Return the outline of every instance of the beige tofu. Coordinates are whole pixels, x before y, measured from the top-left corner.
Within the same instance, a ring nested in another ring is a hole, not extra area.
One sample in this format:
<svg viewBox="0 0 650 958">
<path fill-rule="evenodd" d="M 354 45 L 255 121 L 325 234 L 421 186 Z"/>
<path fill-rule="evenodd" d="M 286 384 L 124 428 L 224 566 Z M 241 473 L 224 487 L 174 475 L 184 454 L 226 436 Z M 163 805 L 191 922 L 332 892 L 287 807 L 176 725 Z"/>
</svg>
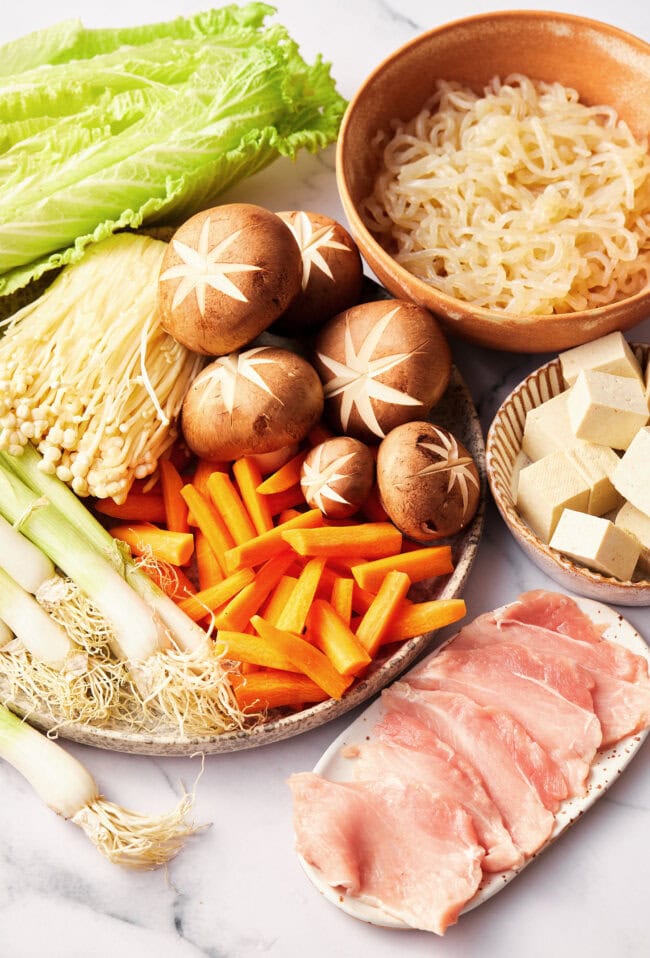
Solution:
<svg viewBox="0 0 650 958">
<path fill-rule="evenodd" d="M 551 547 L 594 570 L 624 581 L 631 579 L 641 551 L 641 546 L 635 538 L 609 520 L 569 509 L 565 509 L 560 518 L 550 543 Z"/>
<path fill-rule="evenodd" d="M 589 370 L 642 380 L 641 368 L 631 348 L 621 332 L 613 332 L 599 339 L 568 350 L 559 355 L 563 377 L 567 386 L 573 385 L 582 370 Z"/>
<path fill-rule="evenodd" d="M 526 417 L 522 445 L 523 452 L 532 461 L 536 461 L 553 452 L 566 450 L 580 442 L 572 431 L 567 404 L 568 392 L 562 392 L 529 411 Z"/>
<path fill-rule="evenodd" d="M 615 518 L 615 525 L 621 528 L 636 539 L 641 547 L 641 551 L 637 565 L 638 571 L 645 575 L 650 574 L 650 517 L 635 508 L 630 502 L 625 502 L 618 511 Z"/>
<path fill-rule="evenodd" d="M 622 450 L 627 449 L 638 431 L 647 423 L 650 416 L 642 384 L 639 380 L 610 374 L 582 370 L 568 393 L 567 405 L 572 429 L 577 438 Z"/>
<path fill-rule="evenodd" d="M 580 442 L 575 447 L 567 450 L 568 457 L 589 484 L 590 493 L 587 511 L 593 515 L 602 516 L 606 513 L 616 509 L 622 505 L 623 498 L 613 485 L 612 476 L 620 461 L 614 450 L 606 446 L 584 442 Z"/>
<path fill-rule="evenodd" d="M 617 491 L 637 509 L 646 515 L 650 517 L 650 427 L 644 427 L 637 432 L 612 475 L 612 481 Z"/>
<path fill-rule="evenodd" d="M 589 503 L 590 489 L 588 482 L 564 452 L 554 452 L 522 469 L 519 476 L 516 505 L 521 516 L 538 536 L 545 542 L 549 542 L 562 513 L 566 508 L 586 511 Z"/>
</svg>

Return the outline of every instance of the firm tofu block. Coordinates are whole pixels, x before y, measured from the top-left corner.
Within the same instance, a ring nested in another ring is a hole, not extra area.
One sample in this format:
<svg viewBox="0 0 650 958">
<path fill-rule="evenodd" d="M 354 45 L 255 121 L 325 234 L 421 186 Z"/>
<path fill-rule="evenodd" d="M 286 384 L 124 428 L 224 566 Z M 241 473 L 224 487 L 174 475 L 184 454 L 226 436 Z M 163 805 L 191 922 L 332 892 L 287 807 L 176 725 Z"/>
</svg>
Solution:
<svg viewBox="0 0 650 958">
<path fill-rule="evenodd" d="M 642 384 L 639 380 L 610 374 L 582 370 L 568 393 L 567 404 L 571 427 L 577 438 L 622 450 L 627 449 L 638 431 L 647 423 L 650 416 Z"/>
<path fill-rule="evenodd" d="M 549 542 L 564 509 L 587 510 L 589 502 L 590 490 L 589 484 L 564 452 L 554 452 L 522 469 L 519 475 L 516 506 L 521 516 L 538 536 L 545 542 Z"/>
<path fill-rule="evenodd" d="M 645 575 L 650 574 L 650 518 L 636 508 L 629 502 L 625 502 L 616 515 L 615 524 L 637 540 L 642 548 L 637 565 L 638 570 Z"/>
<path fill-rule="evenodd" d="M 612 482 L 613 471 L 618 467 L 620 460 L 614 450 L 606 446 L 579 441 L 578 445 L 567 450 L 568 457 L 589 484 L 590 493 L 587 511 L 591 514 L 599 516 L 616 509 L 622 504 L 622 497 L 615 488 Z"/>
<path fill-rule="evenodd" d="M 567 350 L 559 355 L 563 377 L 567 386 L 573 385 L 581 370 L 589 370 L 642 380 L 641 369 L 632 350 L 621 332 L 613 332 L 595 341 Z"/>
<path fill-rule="evenodd" d="M 566 450 L 580 442 L 575 436 L 572 430 L 567 406 L 568 392 L 562 392 L 529 411 L 526 417 L 522 445 L 523 452 L 532 461 L 536 461 L 553 452 L 560 450 Z"/>
<path fill-rule="evenodd" d="M 650 427 L 644 427 L 638 431 L 612 474 L 612 482 L 619 493 L 646 516 L 650 516 Z"/>
<path fill-rule="evenodd" d="M 594 570 L 624 581 L 630 580 L 641 552 L 641 546 L 635 538 L 609 520 L 569 509 L 565 509 L 560 518 L 550 543 L 551 547 Z"/>
</svg>

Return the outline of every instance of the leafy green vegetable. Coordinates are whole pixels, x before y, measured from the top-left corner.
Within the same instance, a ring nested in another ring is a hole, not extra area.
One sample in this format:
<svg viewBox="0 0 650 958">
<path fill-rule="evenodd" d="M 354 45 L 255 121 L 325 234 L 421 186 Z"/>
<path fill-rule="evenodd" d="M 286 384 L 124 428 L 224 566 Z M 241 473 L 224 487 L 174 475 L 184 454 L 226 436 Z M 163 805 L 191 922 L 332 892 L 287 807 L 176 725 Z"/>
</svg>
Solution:
<svg viewBox="0 0 650 958">
<path fill-rule="evenodd" d="M 0 47 L 0 296 L 10 294 L 52 269 L 78 260 L 87 244 L 99 241 L 118 229 L 177 220 L 209 205 L 220 192 L 282 155 L 292 157 L 303 147 L 314 152 L 335 139 L 345 104 L 321 59 L 307 66 L 284 26 L 263 24 L 274 9 L 261 3 L 231 6 L 160 24 L 113 30 L 89 30 L 70 20 Z"/>
</svg>

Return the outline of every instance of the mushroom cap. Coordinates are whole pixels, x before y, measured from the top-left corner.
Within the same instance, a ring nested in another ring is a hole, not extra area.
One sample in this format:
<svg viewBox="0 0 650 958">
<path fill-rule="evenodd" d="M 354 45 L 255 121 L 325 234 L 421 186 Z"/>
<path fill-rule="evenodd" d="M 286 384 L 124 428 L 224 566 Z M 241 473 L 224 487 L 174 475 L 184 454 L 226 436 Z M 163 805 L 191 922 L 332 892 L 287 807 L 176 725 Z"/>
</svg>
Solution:
<svg viewBox="0 0 650 958">
<path fill-rule="evenodd" d="M 409 422 L 391 431 L 379 447 L 377 461 L 377 478 L 380 497 L 388 516 L 405 535 L 417 541 L 431 541 L 456 534 L 472 520 L 478 506 L 480 495 L 480 479 L 475 463 L 466 448 L 446 428 L 427 422 Z"/>
<path fill-rule="evenodd" d="M 305 499 L 311 508 L 319 508 L 326 518 L 341 519 L 354 515 L 364 503 L 371 491 L 374 479 L 374 458 L 369 448 L 359 441 L 349 437 L 335 437 L 317 445 L 308 454 L 303 463 L 301 474 L 301 486 Z"/>
<path fill-rule="evenodd" d="M 268 210 L 252 204 L 227 204 L 203 211 L 190 218 L 176 231 L 169 244 L 161 266 L 158 301 L 163 328 L 187 348 L 205 355 L 225 355 L 249 343 L 284 311 L 300 289 L 302 273 L 302 258 L 292 232 L 280 218 Z"/>
</svg>

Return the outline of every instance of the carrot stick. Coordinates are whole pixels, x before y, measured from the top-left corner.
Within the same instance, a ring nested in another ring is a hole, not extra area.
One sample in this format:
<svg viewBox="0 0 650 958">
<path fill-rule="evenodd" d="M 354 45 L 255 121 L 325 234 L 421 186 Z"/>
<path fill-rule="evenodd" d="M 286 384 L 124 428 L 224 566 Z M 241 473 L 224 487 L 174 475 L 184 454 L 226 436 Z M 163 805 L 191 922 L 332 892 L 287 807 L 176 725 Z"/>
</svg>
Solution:
<svg viewBox="0 0 650 958">
<path fill-rule="evenodd" d="M 110 531 L 112 536 L 128 544 L 134 554 L 140 556 L 150 554 L 156 559 L 177 566 L 187 565 L 190 561 L 194 550 L 194 539 L 192 533 L 171 532 L 153 525 L 135 524 L 113 526 Z"/>
<path fill-rule="evenodd" d="M 261 481 L 261 475 L 259 467 L 251 457 L 242 457 L 233 464 L 233 472 L 244 505 L 254 525 L 256 534 L 260 534 L 273 528 L 274 524 L 269 506 L 264 496 L 259 494 L 257 488 Z"/>
<path fill-rule="evenodd" d="M 329 697 L 328 693 L 306 676 L 298 673 L 267 670 L 254 673 L 238 681 L 233 681 L 234 694 L 241 710 L 260 710 L 325 701 Z"/>
<path fill-rule="evenodd" d="M 267 532 L 247 542 L 229 549 L 225 554 L 224 558 L 227 570 L 231 572 L 246 566 L 257 566 L 271 558 L 278 553 L 284 551 L 285 545 L 281 534 L 289 529 L 313 527 L 322 524 L 322 515 L 320 510 L 310 510 Z"/>
<path fill-rule="evenodd" d="M 306 502 L 300 484 L 292 486 L 283 492 L 265 495 L 265 499 L 272 515 L 278 515 L 281 511 L 298 506 L 305 506 Z"/>
<path fill-rule="evenodd" d="M 343 675 L 355 675 L 371 662 L 371 657 L 346 624 L 327 601 L 317 598 L 311 608 L 307 619 L 309 633 L 317 647 L 323 651 L 339 673 Z"/>
<path fill-rule="evenodd" d="M 214 507 L 220 515 L 235 543 L 241 544 L 256 536 L 256 530 L 250 517 L 234 484 L 226 472 L 214 472 L 207 478 L 207 485 L 209 496 Z"/>
<path fill-rule="evenodd" d="M 304 628 L 307 617 L 317 589 L 326 560 L 322 557 L 313 559 L 306 563 L 297 581 L 296 585 L 283 610 L 276 624 L 278 629 L 301 634 Z"/>
<path fill-rule="evenodd" d="M 465 601 L 461 599 L 450 599 L 448 600 L 434 600 L 418 603 L 404 602 L 395 616 L 382 640 L 382 644 L 401 641 L 430 632 L 455 622 L 462 618 L 466 613 Z"/>
<path fill-rule="evenodd" d="M 232 538 L 219 514 L 214 508 L 209 500 L 205 497 L 191 484 L 186 484 L 181 490 L 181 494 L 192 514 L 198 527 L 207 539 L 224 573 L 228 572 L 224 558 L 225 554 L 234 544 Z"/>
<path fill-rule="evenodd" d="M 220 629 L 215 643 L 217 651 L 224 654 L 226 658 L 236 661 L 263 666 L 286 671 L 295 671 L 295 667 L 290 659 L 271 642 L 256 634 L 250 634 L 232 630 Z"/>
<path fill-rule="evenodd" d="M 309 677 L 333 698 L 340 699 L 351 683 L 352 679 L 339 674 L 325 655 L 302 638 L 274 627 L 257 615 L 251 617 L 251 623 L 258 633 L 286 655 L 292 662 L 296 671 L 301 671 Z"/>
<path fill-rule="evenodd" d="M 381 502 L 377 485 L 374 485 L 369 495 L 363 504 L 361 510 L 366 518 L 372 521 L 385 521 L 389 518 Z"/>
<path fill-rule="evenodd" d="M 302 451 L 292 458 L 279 469 L 273 473 L 257 486 L 258 493 L 265 495 L 281 493 L 286 491 L 300 482 L 302 464 L 307 454 L 307 451 Z"/>
<path fill-rule="evenodd" d="M 117 504 L 111 499 L 100 499 L 95 502 L 94 507 L 100 514 L 125 521 L 148 522 L 166 522 L 166 515 L 164 501 L 162 495 L 138 492 L 130 492 L 123 503 Z"/>
<path fill-rule="evenodd" d="M 253 615 L 258 612 L 260 608 L 286 571 L 293 558 L 288 550 L 283 553 L 275 556 L 264 565 L 257 573 L 254 579 L 229 601 L 225 608 L 219 611 L 216 616 L 215 623 L 219 629 L 229 629 L 242 632 L 248 625 Z"/>
<path fill-rule="evenodd" d="M 337 577 L 333 584 L 331 591 L 331 605 L 343 622 L 349 627 L 352 614 L 352 605 L 354 586 L 354 582 L 351 578 Z"/>
<path fill-rule="evenodd" d="M 224 577 L 222 569 L 216 556 L 207 538 L 201 530 L 197 529 L 195 533 L 195 556 L 198 576 L 199 588 L 203 590 L 222 581 Z"/>
<path fill-rule="evenodd" d="M 260 610 L 260 615 L 272 625 L 277 626 L 278 620 L 299 578 L 286 574 L 281 577 L 281 578 L 273 591 L 269 596 Z"/>
<path fill-rule="evenodd" d="M 371 656 L 375 655 L 384 637 L 388 632 L 402 602 L 406 596 L 411 584 L 411 580 L 405 572 L 393 570 L 387 573 L 373 602 L 363 617 L 356 630 L 356 635 L 358 640 Z"/>
<path fill-rule="evenodd" d="M 211 461 L 203 459 L 199 459 L 192 479 L 192 484 L 204 497 L 208 498 L 207 480 L 213 472 L 228 472 L 229 467 L 228 463 L 217 461 Z"/>
<path fill-rule="evenodd" d="M 447 545 L 416 549 L 417 550 L 383 558 L 360 564 L 356 564 L 351 570 L 356 581 L 363 588 L 374 592 L 378 591 L 386 574 L 392 570 L 402 571 L 407 573 L 412 583 L 421 581 L 430 577 L 449 573 L 453 571 L 453 565 L 451 555 L 451 547 Z"/>
<path fill-rule="evenodd" d="M 277 520 L 278 524 L 283 524 L 301 514 L 298 509 L 292 508 L 283 511 L 277 516 Z"/>
<path fill-rule="evenodd" d="M 334 437 L 334 433 L 322 422 L 318 422 L 308 433 L 308 440 L 312 447 L 318 445 L 326 440 Z"/>
<path fill-rule="evenodd" d="M 328 558 L 328 566 L 334 571 L 346 577 L 350 577 L 354 566 L 366 563 L 367 559 L 355 556 L 350 558 L 342 556 Z"/>
<path fill-rule="evenodd" d="M 168 563 L 155 560 L 144 564 L 142 568 L 148 577 L 153 580 L 164 593 L 175 602 L 179 602 L 196 593 L 196 589 L 191 581 L 181 568 Z"/>
<path fill-rule="evenodd" d="M 390 523 L 368 523 L 359 525 L 286 530 L 282 532 L 282 538 L 297 552 L 302 555 L 323 555 L 329 557 L 363 555 L 368 559 L 378 558 L 399 552 L 401 546 L 402 536 L 398 529 Z"/>
<path fill-rule="evenodd" d="M 185 533 L 189 533 L 188 516 L 188 508 L 180 493 L 184 483 L 178 471 L 170 459 L 159 460 L 160 479 L 166 518 L 166 528 L 171 531 Z"/>
<path fill-rule="evenodd" d="M 194 621 L 198 621 L 217 609 L 242 590 L 254 579 L 254 573 L 249 569 L 243 569 L 214 585 L 198 592 L 194 595 L 179 603 L 180 608 Z"/>
<path fill-rule="evenodd" d="M 352 608 L 355 613 L 361 614 L 365 613 L 372 603 L 375 597 L 375 594 L 360 588 L 354 579 L 349 581 L 353 581 Z M 326 566 L 322 574 L 318 591 L 319 597 L 329 599 L 333 588 L 337 579 L 341 578 L 340 574 Z"/>
</svg>

